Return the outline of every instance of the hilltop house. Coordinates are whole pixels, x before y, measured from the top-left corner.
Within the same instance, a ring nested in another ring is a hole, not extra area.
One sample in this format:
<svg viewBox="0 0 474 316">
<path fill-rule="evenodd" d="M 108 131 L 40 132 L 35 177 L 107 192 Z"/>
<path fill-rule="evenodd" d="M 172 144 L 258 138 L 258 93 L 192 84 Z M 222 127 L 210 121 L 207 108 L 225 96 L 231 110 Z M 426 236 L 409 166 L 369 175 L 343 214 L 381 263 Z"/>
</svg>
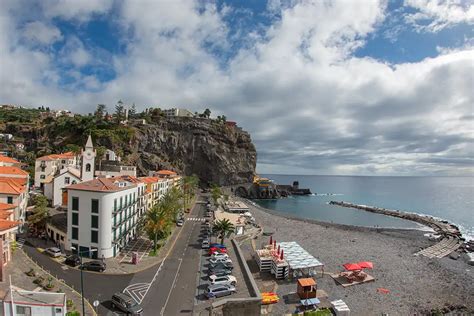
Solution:
<svg viewBox="0 0 474 316">
<path fill-rule="evenodd" d="M 40 157 L 36 159 L 35 164 L 35 173 L 34 186 L 37 188 L 43 189 L 45 184 L 51 182 L 53 178 L 57 171 L 65 168 L 70 167 L 76 168 L 78 163 L 77 156 L 72 152 L 67 152 L 62 154 L 53 154 Z"/>
</svg>

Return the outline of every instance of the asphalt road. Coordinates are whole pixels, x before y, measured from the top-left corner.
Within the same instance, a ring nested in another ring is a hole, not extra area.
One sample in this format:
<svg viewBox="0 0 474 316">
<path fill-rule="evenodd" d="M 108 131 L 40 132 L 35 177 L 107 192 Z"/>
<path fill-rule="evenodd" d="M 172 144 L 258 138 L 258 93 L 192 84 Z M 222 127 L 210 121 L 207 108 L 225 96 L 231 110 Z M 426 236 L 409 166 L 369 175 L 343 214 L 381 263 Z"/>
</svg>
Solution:
<svg viewBox="0 0 474 316">
<path fill-rule="evenodd" d="M 161 264 L 135 274 L 123 275 L 109 275 L 97 273 L 84 272 L 84 295 L 91 303 L 97 300 L 101 303 L 98 310 L 99 315 L 120 315 L 118 311 L 112 309 L 110 299 L 113 294 L 125 290 L 141 303 L 144 309 L 144 315 L 167 315 L 192 314 L 196 291 L 196 280 L 199 268 L 200 245 L 199 237 L 201 222 L 186 220 L 179 235 L 165 260 Z M 76 269 L 71 269 L 52 260 L 27 243 L 23 247 L 24 251 L 44 268 L 74 288 L 80 293 L 80 271 Z M 197 204 L 189 217 L 204 218 L 205 204 Z"/>
</svg>

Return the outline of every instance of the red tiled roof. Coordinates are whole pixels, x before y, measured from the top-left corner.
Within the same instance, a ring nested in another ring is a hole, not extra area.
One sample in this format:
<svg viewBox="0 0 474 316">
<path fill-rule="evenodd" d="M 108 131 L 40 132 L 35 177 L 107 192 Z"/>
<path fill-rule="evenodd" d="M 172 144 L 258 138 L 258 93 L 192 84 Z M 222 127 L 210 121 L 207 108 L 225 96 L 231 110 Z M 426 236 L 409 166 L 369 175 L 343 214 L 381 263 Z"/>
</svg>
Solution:
<svg viewBox="0 0 474 316">
<path fill-rule="evenodd" d="M 72 152 L 65 152 L 67 153 L 57 154 L 52 154 L 44 156 L 37 158 L 37 160 L 52 160 L 69 159 L 74 158 L 76 155 Z"/>
<path fill-rule="evenodd" d="M 24 185 L 19 185 L 14 181 L 10 179 L 12 178 L 3 178 L 1 179 L 0 180 L 0 193 L 18 195 L 25 192 L 26 188 Z"/>
<path fill-rule="evenodd" d="M 130 188 L 132 186 L 121 187 L 116 184 L 119 180 L 112 178 L 98 178 L 92 180 L 71 185 L 65 188 L 67 189 L 88 191 L 109 192 L 113 192 L 125 190 Z"/>
<path fill-rule="evenodd" d="M 156 183 L 162 180 L 158 179 L 160 178 L 154 177 L 140 177 L 139 180 L 147 184 Z"/>
<path fill-rule="evenodd" d="M 160 170 L 156 172 L 156 174 L 161 175 L 177 175 L 177 173 L 173 171 L 169 170 Z"/>
<path fill-rule="evenodd" d="M 14 159 L 0 154 L 0 162 L 11 163 L 16 164 L 20 164 L 20 162 Z"/>
<path fill-rule="evenodd" d="M 17 221 L 3 220 L 0 219 L 0 231 L 4 231 L 15 227 L 19 225 L 21 223 Z"/>
<path fill-rule="evenodd" d="M 0 175 L 23 175 L 27 176 L 28 174 L 29 173 L 17 167 L 4 166 L 0 166 Z"/>
<path fill-rule="evenodd" d="M 7 181 L 13 182 L 18 186 L 26 186 L 27 184 L 27 178 L 23 178 L 9 177 L 4 177 L 0 176 L 0 181 Z"/>
</svg>

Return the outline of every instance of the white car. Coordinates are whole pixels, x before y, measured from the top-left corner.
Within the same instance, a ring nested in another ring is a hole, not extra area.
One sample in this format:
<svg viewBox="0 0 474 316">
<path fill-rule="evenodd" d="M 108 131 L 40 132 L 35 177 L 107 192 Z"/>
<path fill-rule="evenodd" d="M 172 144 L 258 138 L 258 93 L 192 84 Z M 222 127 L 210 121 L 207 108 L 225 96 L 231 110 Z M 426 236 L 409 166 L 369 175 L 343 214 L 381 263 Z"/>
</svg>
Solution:
<svg viewBox="0 0 474 316">
<path fill-rule="evenodd" d="M 222 258 L 229 259 L 229 257 L 226 253 L 222 253 L 216 252 L 212 254 L 211 259 L 218 259 Z"/>
<path fill-rule="evenodd" d="M 225 285 L 229 285 L 236 286 L 234 285 L 238 282 L 237 281 L 235 277 L 231 275 L 220 276 L 210 275 L 209 278 L 211 282 L 212 285 L 219 284 Z"/>
<path fill-rule="evenodd" d="M 211 258 L 209 261 L 211 265 L 215 265 L 219 263 L 230 263 L 231 265 L 232 261 L 228 258 L 223 257 L 221 258 Z"/>
<path fill-rule="evenodd" d="M 208 249 L 209 247 L 209 240 L 205 239 L 202 241 L 202 243 L 201 248 L 204 249 Z"/>
<path fill-rule="evenodd" d="M 61 256 L 61 250 L 59 248 L 55 247 L 50 247 L 52 248 L 48 248 L 44 251 L 50 256 L 56 258 Z"/>
</svg>

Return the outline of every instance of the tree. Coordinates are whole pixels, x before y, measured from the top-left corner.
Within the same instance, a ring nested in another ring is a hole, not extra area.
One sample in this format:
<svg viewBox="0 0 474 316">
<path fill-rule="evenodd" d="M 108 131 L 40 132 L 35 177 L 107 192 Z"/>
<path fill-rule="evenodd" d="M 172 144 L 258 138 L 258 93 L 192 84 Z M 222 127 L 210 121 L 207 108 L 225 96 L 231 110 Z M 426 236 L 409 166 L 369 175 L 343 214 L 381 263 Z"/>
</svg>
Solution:
<svg viewBox="0 0 474 316">
<path fill-rule="evenodd" d="M 46 224 L 50 217 L 49 211 L 47 207 L 48 202 L 47 198 L 43 195 L 36 195 L 34 198 L 34 206 L 35 204 L 33 215 L 29 216 L 28 221 L 32 224 L 39 230 L 44 230 L 46 226 Z"/>
<path fill-rule="evenodd" d="M 94 111 L 94 115 L 98 118 L 103 118 L 106 112 L 107 112 L 106 107 L 106 105 L 102 104 L 98 104 L 95 113 Z"/>
<path fill-rule="evenodd" d="M 184 207 L 186 211 L 188 207 L 188 202 L 193 198 L 195 191 L 197 188 L 199 184 L 199 178 L 194 173 L 192 176 L 188 176 L 184 177 L 183 181 L 183 185 L 182 187 L 183 191 Z"/>
<path fill-rule="evenodd" d="M 134 103 L 133 104 L 129 111 L 129 119 L 134 118 L 136 115 L 136 107 Z"/>
<path fill-rule="evenodd" d="M 226 237 L 230 237 L 231 234 L 235 231 L 235 227 L 234 226 L 228 219 L 225 218 L 223 219 L 215 222 L 213 227 L 213 231 L 215 231 L 221 239 L 221 244 L 224 244 L 224 241 Z"/>
<path fill-rule="evenodd" d="M 73 152 L 76 156 L 77 155 L 81 153 L 81 147 L 79 145 L 73 144 L 67 144 L 65 147 L 65 151 L 69 152 Z"/>
<path fill-rule="evenodd" d="M 158 203 L 151 208 L 146 214 L 145 230 L 147 233 L 149 238 L 153 240 L 155 255 L 157 251 L 158 241 L 163 236 L 165 231 L 168 224 L 168 219 L 164 208 Z"/>
<path fill-rule="evenodd" d="M 210 117 L 211 113 L 211 112 L 207 107 L 203 113 L 202 112 L 203 116 L 203 117 L 208 118 Z"/>
<path fill-rule="evenodd" d="M 211 196 L 214 201 L 214 204 L 217 205 L 218 201 L 218 200 L 222 195 L 222 193 L 221 188 L 214 184 L 211 187 Z"/>
<path fill-rule="evenodd" d="M 117 103 L 117 104 L 115 107 L 115 117 L 118 125 L 124 119 L 125 115 L 125 109 L 122 101 L 120 99 Z"/>
<path fill-rule="evenodd" d="M 107 148 L 103 146 L 100 146 L 96 147 L 96 152 L 98 160 L 99 166 L 99 170 L 101 170 L 101 163 L 103 159 L 104 161 L 104 156 L 107 150 Z"/>
</svg>

